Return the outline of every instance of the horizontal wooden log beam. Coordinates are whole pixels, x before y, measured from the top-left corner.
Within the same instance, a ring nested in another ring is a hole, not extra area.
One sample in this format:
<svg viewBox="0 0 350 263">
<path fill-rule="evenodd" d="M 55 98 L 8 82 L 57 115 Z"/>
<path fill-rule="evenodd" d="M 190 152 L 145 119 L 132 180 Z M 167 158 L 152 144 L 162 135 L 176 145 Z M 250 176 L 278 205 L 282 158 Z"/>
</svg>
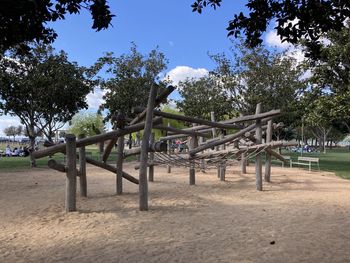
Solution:
<svg viewBox="0 0 350 263">
<path fill-rule="evenodd" d="M 97 135 L 81 139 L 76 141 L 76 144 L 77 148 L 80 147 L 89 145 L 108 140 L 134 132 L 144 129 L 144 122 L 141 123 L 126 127 L 124 129 L 120 130 L 113 131 L 102 134 Z M 66 144 L 64 143 L 65 144 L 61 144 L 55 145 L 45 149 L 33 152 L 32 155 L 35 159 L 43 158 L 43 157 L 55 154 L 56 153 L 61 152 L 65 150 Z M 155 125 L 159 124 L 162 122 L 162 118 L 154 118 L 153 123 Z"/>
<path fill-rule="evenodd" d="M 213 158 L 217 157 L 221 155 L 231 154 L 235 154 L 238 159 L 242 153 L 247 153 L 261 150 L 265 148 L 271 148 L 284 147 L 293 146 L 297 144 L 293 142 L 275 141 L 277 142 L 266 143 L 255 145 L 245 147 L 241 148 L 236 148 L 224 150 L 206 152 L 198 154 L 189 158 Z"/>
<path fill-rule="evenodd" d="M 48 162 L 48 167 L 54 170 L 65 173 L 67 172 L 67 167 L 63 164 L 59 163 L 53 159 L 50 159 Z M 80 172 L 77 168 L 76 171 L 77 176 L 80 176 Z"/>
<path fill-rule="evenodd" d="M 57 163 L 55 160 L 51 159 L 48 162 L 48 167 L 54 170 L 65 173 L 67 170 L 65 165 L 60 163 Z"/>
<path fill-rule="evenodd" d="M 149 150 L 151 152 L 166 152 L 167 150 L 167 146 L 168 146 L 166 142 L 162 141 L 159 141 L 155 142 L 151 144 L 150 143 Z"/>
<path fill-rule="evenodd" d="M 270 148 L 266 148 L 265 151 L 276 158 L 277 159 L 278 159 L 284 162 L 285 163 L 288 161 L 280 154 L 276 152 Z M 245 134 L 245 138 L 246 136 L 251 142 L 256 143 L 256 139 L 253 135 L 248 132 Z"/>
<path fill-rule="evenodd" d="M 129 156 L 136 155 L 141 153 L 141 147 L 134 147 L 136 148 L 129 149 L 125 149 L 124 152 L 124 158 Z"/>
<path fill-rule="evenodd" d="M 177 120 L 187 122 L 200 124 L 209 126 L 210 127 L 218 128 L 223 129 L 236 129 L 237 127 L 236 125 L 220 123 L 218 122 L 214 122 L 203 119 L 186 116 L 169 113 L 164 112 L 160 111 L 154 110 L 154 115 L 163 117 L 165 118 Z M 142 111 L 145 109 L 142 107 L 135 107 L 134 110 L 136 112 Z"/>
<path fill-rule="evenodd" d="M 197 136 L 209 138 L 211 137 L 210 135 L 205 133 L 194 131 L 189 131 L 181 129 L 159 125 L 158 125 L 153 128 L 163 130 L 170 132 L 176 133 L 176 135 L 175 136 L 180 135 L 184 137 L 191 136 Z M 162 137 L 159 139 L 163 141 L 166 140 L 171 140 L 172 136 L 174 136 L 175 135 L 168 135 L 170 136 Z"/>
<path fill-rule="evenodd" d="M 237 129 L 241 129 L 245 128 L 241 125 L 237 125 L 240 123 L 257 120 L 258 119 L 262 119 L 262 122 L 266 122 L 267 120 L 263 118 L 269 118 L 271 117 L 280 115 L 280 110 L 272 110 L 267 112 L 259 114 L 250 115 L 234 118 L 227 120 L 221 121 L 218 123 L 226 124 L 230 124 Z M 184 129 L 186 130 L 200 130 L 209 129 L 210 127 L 206 125 L 200 125 L 202 126 L 197 126 L 189 128 Z"/>
<path fill-rule="evenodd" d="M 113 173 L 115 173 L 117 172 L 117 168 L 105 163 L 101 162 L 98 161 L 88 157 L 86 157 L 86 162 L 88 163 L 96 166 L 109 171 Z M 123 171 L 122 177 L 131 182 L 135 184 L 139 184 L 139 180 L 127 173 Z"/>
</svg>

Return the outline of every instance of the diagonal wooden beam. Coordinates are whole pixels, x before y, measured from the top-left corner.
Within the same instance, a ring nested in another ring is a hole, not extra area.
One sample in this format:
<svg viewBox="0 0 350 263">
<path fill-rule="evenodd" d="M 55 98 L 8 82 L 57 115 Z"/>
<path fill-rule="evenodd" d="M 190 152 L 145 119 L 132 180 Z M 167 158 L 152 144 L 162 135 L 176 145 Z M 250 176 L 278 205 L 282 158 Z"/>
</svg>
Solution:
<svg viewBox="0 0 350 263">
<path fill-rule="evenodd" d="M 109 171 L 113 173 L 115 173 L 117 172 L 117 168 L 111 165 L 104 163 L 101 162 L 88 157 L 86 157 L 86 162 L 88 163 L 96 166 Z M 123 171 L 122 177 L 131 182 L 135 184 L 139 184 L 139 180 L 138 179 Z"/>
</svg>

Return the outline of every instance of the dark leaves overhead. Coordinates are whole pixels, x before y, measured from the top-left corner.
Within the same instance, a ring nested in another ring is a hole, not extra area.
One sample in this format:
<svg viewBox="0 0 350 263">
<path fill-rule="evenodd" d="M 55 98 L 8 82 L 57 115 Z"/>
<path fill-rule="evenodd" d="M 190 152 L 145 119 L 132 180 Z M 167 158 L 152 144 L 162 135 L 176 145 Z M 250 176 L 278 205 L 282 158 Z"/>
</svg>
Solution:
<svg viewBox="0 0 350 263">
<path fill-rule="evenodd" d="M 262 43 L 262 35 L 271 21 L 276 21 L 276 30 L 282 41 L 286 41 L 293 44 L 297 43 L 302 39 L 306 39 L 307 45 L 312 53 L 317 54 L 320 48 L 320 44 L 319 39 L 323 34 L 332 30 L 339 31 L 344 28 L 345 22 L 350 16 L 350 0 L 248 0 L 247 6 L 249 10 L 249 14 L 240 13 L 234 15 L 227 28 L 229 36 L 237 37 L 244 32 L 246 39 L 246 44 L 251 47 L 255 47 Z M 193 11 L 201 13 L 203 8 L 209 5 L 215 8 L 220 6 L 221 1 L 213 0 L 196 0 L 192 5 Z"/>
<path fill-rule="evenodd" d="M 1 0 L 0 17 L 0 50 L 6 50 L 17 45 L 25 46 L 25 42 L 34 40 L 38 41 L 40 40 L 46 43 L 51 43 L 57 36 L 56 32 L 51 28 L 47 26 L 47 23 L 65 19 L 65 14 L 78 14 L 82 8 L 88 10 L 91 14 L 93 22 L 92 28 L 98 31 L 107 28 L 110 24 L 113 16 L 110 12 L 110 8 L 107 4 L 106 0 L 28 0 L 16 0 L 14 5 L 14 0 Z"/>
</svg>

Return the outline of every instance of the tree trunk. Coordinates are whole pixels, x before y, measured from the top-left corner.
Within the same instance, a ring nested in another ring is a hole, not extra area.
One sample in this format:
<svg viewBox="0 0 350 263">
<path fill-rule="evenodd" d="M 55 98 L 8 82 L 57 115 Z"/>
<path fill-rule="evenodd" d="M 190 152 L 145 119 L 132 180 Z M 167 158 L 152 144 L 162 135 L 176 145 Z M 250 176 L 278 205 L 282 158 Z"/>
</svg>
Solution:
<svg viewBox="0 0 350 263">
<path fill-rule="evenodd" d="M 129 137 L 129 149 L 133 148 L 132 147 L 132 135 L 130 132 Z"/>
<path fill-rule="evenodd" d="M 30 142 L 30 157 L 31 167 L 35 167 L 37 166 L 36 163 L 36 159 L 32 157 L 32 154 L 31 153 L 35 151 L 35 136 L 29 136 Z"/>
</svg>

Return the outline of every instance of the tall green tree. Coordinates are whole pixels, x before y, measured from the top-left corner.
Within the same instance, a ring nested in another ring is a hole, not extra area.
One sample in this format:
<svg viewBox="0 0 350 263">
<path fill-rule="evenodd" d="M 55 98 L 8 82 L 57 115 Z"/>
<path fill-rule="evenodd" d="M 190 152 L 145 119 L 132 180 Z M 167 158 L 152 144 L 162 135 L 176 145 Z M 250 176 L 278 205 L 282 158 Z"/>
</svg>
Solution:
<svg viewBox="0 0 350 263">
<path fill-rule="evenodd" d="M 35 45 L 28 54 L 9 53 L 9 56 L 0 58 L 0 108 L 7 114 L 16 115 L 24 126 L 31 141 L 31 146 L 34 148 L 36 134 L 35 127 L 41 130 L 50 141 L 53 132 L 59 128 L 63 124 L 72 118 L 75 113 L 84 108 L 87 108 L 86 96 L 91 90 L 94 82 L 89 80 L 84 73 L 85 69 L 78 66 L 77 63 L 68 61 L 66 52 L 55 53 L 53 47 L 42 45 Z"/>
<path fill-rule="evenodd" d="M 255 113 L 255 108 L 257 103 L 261 102 L 263 111 L 275 109 L 280 109 L 282 114 L 279 120 L 290 126 L 298 116 L 298 106 L 297 99 L 300 93 L 305 90 L 306 86 L 305 82 L 301 80 L 304 72 L 302 68 L 297 65 L 295 59 L 287 56 L 283 53 L 271 52 L 261 47 L 253 49 L 248 48 L 243 44 L 239 44 L 233 51 L 231 59 L 224 54 L 212 55 L 212 59 L 216 62 L 217 66 L 214 72 L 221 81 L 223 87 L 233 104 L 234 109 L 243 115 Z"/>
<path fill-rule="evenodd" d="M 319 58 L 316 60 L 309 61 L 309 66 L 311 70 L 312 76 L 309 80 L 309 84 L 310 88 L 303 94 L 303 103 L 305 107 L 304 117 L 307 122 L 313 129 L 316 136 L 319 140 L 325 152 L 325 146 L 328 134 L 333 130 L 339 128 L 339 122 L 348 128 L 348 134 L 350 131 L 350 108 L 349 104 L 350 98 L 350 23 L 348 22 L 346 26 L 340 31 L 334 31 L 328 32 L 324 37 L 328 40 L 323 42 Z"/>
<path fill-rule="evenodd" d="M 108 110 L 107 117 L 109 121 L 116 112 L 120 112 L 129 117 L 133 117 L 134 115 L 132 108 L 138 106 L 146 106 L 151 85 L 158 85 L 160 89 L 165 88 L 166 83 L 160 80 L 159 75 L 166 67 L 167 61 L 164 54 L 156 49 L 151 50 L 148 55 L 144 55 L 137 51 L 137 47 L 133 42 L 129 54 L 124 54 L 118 57 L 113 57 L 112 53 L 107 54 L 105 57 L 99 59 L 96 68 L 100 68 L 104 65 L 108 65 L 106 72 L 112 76 L 101 81 L 101 88 L 106 91 L 104 97 L 105 101 L 101 108 Z"/>
<path fill-rule="evenodd" d="M 11 125 L 11 126 L 6 127 L 3 131 L 5 135 L 9 137 L 13 136 L 14 140 L 15 138 L 15 137 L 17 134 L 17 130 L 15 126 Z"/>
<path fill-rule="evenodd" d="M 210 119 L 211 113 L 214 110 L 217 120 L 221 120 L 234 114 L 231 102 L 221 84 L 220 78 L 214 75 L 210 75 L 197 79 L 188 79 L 184 81 L 179 83 L 180 88 L 179 92 L 182 98 L 181 100 L 177 101 L 177 107 L 187 116 L 197 117 L 199 118 Z"/>
<path fill-rule="evenodd" d="M 80 114 L 75 115 L 71 121 L 70 125 L 68 129 L 69 133 L 72 133 L 79 137 L 80 134 L 84 134 L 86 136 L 91 136 L 102 133 L 105 130 L 105 126 L 103 121 L 103 117 L 99 114 L 78 113 Z"/>
</svg>

